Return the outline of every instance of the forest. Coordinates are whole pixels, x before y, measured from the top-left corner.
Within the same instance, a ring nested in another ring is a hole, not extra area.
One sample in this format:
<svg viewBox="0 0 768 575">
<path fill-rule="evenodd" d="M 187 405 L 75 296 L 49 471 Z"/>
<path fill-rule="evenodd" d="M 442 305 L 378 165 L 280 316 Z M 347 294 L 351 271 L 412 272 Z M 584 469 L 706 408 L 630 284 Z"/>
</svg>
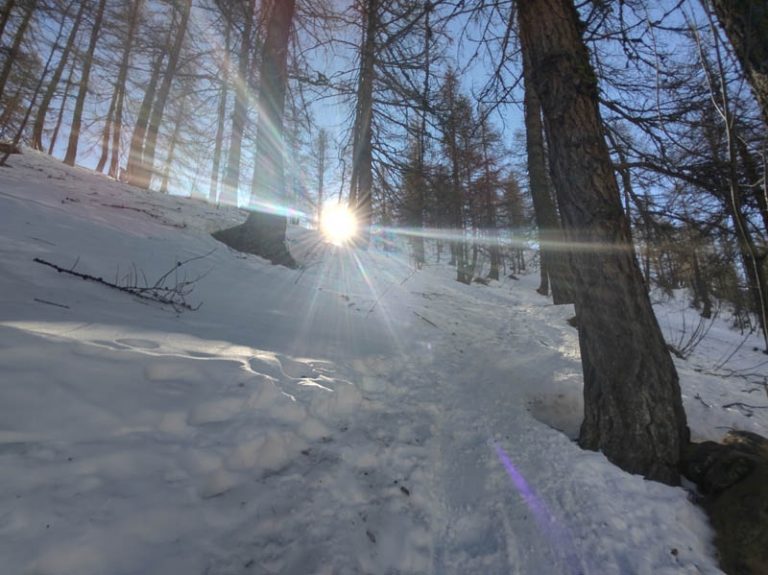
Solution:
<svg viewBox="0 0 768 575">
<path fill-rule="evenodd" d="M 441 262 L 454 267 L 454 279 L 467 287 L 537 271 L 537 292 L 557 305 L 574 304 L 584 384 L 584 418 L 577 441 L 582 448 L 601 452 L 622 470 L 676 486 L 691 438 L 674 360 L 684 360 L 693 349 L 665 341 L 648 294 L 686 292 L 700 328 L 726 314 L 734 331 L 761 338 L 756 353 L 768 351 L 768 6 L 762 0 L 580 0 L 2 0 L 0 18 L 0 167 L 22 145 L 143 190 L 249 210 L 245 222 L 213 232 L 220 242 L 289 268 L 302 268 L 285 241 L 288 225 L 315 227 L 332 205 L 347 205 L 359 228 L 351 246 L 362 250 L 402 240 L 415 270 Z"/>
</svg>

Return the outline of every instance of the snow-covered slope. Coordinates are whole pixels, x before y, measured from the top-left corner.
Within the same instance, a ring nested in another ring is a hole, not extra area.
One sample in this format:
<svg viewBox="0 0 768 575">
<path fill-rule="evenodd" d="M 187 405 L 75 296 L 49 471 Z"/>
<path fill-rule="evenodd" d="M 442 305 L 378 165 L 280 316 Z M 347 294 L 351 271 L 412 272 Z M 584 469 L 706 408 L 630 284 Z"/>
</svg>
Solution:
<svg viewBox="0 0 768 575">
<path fill-rule="evenodd" d="M 292 271 L 228 250 L 208 233 L 242 220 L 243 213 L 187 199 L 141 192 L 28 151 L 0 172 L 0 573 L 12 575 L 174 575 L 257 573 L 312 574 L 521 574 L 718 573 L 705 517 L 682 489 L 665 487 L 619 471 L 600 454 L 580 450 L 571 439 L 579 424 L 581 378 L 576 333 L 565 321 L 573 309 L 555 307 L 534 292 L 535 278 L 466 287 L 451 280 L 451 269 L 440 264 L 413 271 L 405 254 L 332 248 L 309 231 L 293 229 L 292 246 L 306 267 Z M 697 437 L 720 437 L 724 425 L 766 433 L 766 412 L 720 407 L 730 402 L 761 403 L 753 376 L 727 380 L 706 372 L 741 340 L 719 324 L 711 353 L 679 364 L 692 428 Z M 196 278 L 186 302 L 200 309 L 183 312 L 56 271 L 32 260 L 38 258 L 116 283 L 152 283 L 179 263 L 199 256 L 170 274 L 171 282 Z M 760 374 L 760 358 L 746 342 L 727 367 Z M 674 335 L 678 313 L 668 304 L 660 321 Z"/>
</svg>

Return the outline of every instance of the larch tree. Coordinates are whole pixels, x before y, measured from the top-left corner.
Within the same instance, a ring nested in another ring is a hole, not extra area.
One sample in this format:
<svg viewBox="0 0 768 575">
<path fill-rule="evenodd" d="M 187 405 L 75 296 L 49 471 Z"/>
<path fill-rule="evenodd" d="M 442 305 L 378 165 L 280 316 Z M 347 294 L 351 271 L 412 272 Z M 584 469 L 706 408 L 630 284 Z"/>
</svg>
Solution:
<svg viewBox="0 0 768 575">
<path fill-rule="evenodd" d="M 91 71 L 96 51 L 96 47 L 101 31 L 103 17 L 106 5 L 106 0 L 99 0 L 94 18 L 94 22 L 91 30 L 91 34 L 82 69 L 79 89 L 71 121 L 69 138 L 64 163 L 73 166 L 76 160 L 80 135 L 82 126 L 82 117 L 85 101 L 87 95 Z"/>
<path fill-rule="evenodd" d="M 584 378 L 585 416 L 578 441 L 583 448 L 602 451 L 610 461 L 627 471 L 670 484 L 678 484 L 680 455 L 690 439 L 676 370 L 655 317 L 632 246 L 628 222 L 622 208 L 598 105 L 598 83 L 581 32 L 582 28 L 576 8 L 570 0 L 522 0 L 518 3 L 521 45 L 531 64 L 531 79 L 541 102 L 550 158 L 550 167 L 568 242 L 574 247 L 572 254 L 575 303 Z"/>
<path fill-rule="evenodd" d="M 295 0 L 274 0 L 267 19 L 266 36 L 262 50 L 258 104 L 259 114 L 257 128 L 256 153 L 256 186 L 252 191 L 249 216 L 242 225 L 217 232 L 213 236 L 237 250 L 261 256 L 276 264 L 295 268 L 296 264 L 286 245 L 287 218 L 284 207 L 286 196 L 284 161 L 284 114 L 288 77 L 287 63 L 291 24 L 295 9 Z"/>
</svg>

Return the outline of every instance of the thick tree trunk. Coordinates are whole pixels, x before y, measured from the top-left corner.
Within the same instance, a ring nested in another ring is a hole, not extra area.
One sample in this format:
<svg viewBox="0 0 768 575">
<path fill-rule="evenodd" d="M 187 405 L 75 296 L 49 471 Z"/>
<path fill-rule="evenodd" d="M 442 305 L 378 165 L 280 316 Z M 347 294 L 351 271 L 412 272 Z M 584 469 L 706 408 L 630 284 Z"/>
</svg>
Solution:
<svg viewBox="0 0 768 575">
<path fill-rule="evenodd" d="M 240 49 L 238 65 L 238 77 L 235 83 L 235 101 L 230 142 L 222 192 L 221 203 L 237 206 L 240 176 L 242 149 L 242 142 L 247 121 L 248 103 L 250 96 L 250 54 L 253 47 L 253 27 L 256 7 L 255 0 L 249 0 L 247 7 Z"/>
<path fill-rule="evenodd" d="M 762 112 L 765 123 L 768 127 L 768 4 L 763 0 L 711 0 L 714 10 L 721 25 L 724 29 L 751 86 Z"/>
<path fill-rule="evenodd" d="M 37 150 L 43 150 L 42 137 L 45 126 L 45 119 L 65 69 L 69 61 L 70 55 L 73 49 L 87 3 L 80 1 L 80 5 L 60 58 L 38 108 L 34 120 L 31 146 Z"/>
<path fill-rule="evenodd" d="M 67 150 L 64 159 L 64 163 L 72 166 L 75 164 L 82 122 L 82 116 L 85 100 L 87 95 L 90 73 L 95 53 L 96 46 L 99 36 L 104 12 L 106 4 L 106 0 L 99 0 L 88 48 L 86 53 L 80 80 L 80 85 L 71 124 Z"/>
<path fill-rule="evenodd" d="M 600 118 L 597 83 L 581 33 L 578 12 L 569 0 L 521 0 L 518 4 L 522 48 L 531 60 L 533 84 L 541 100 L 551 163 L 551 170 L 568 241 L 575 247 L 572 253 L 575 296 L 584 379 L 585 416 L 579 440 L 583 448 L 601 450 L 611 461 L 627 471 L 670 484 L 680 483 L 678 467 L 682 450 L 689 438 L 677 374 L 656 320 L 634 254 Z"/>
<path fill-rule="evenodd" d="M 285 244 L 287 222 L 284 207 L 286 192 L 285 188 L 283 120 L 287 85 L 287 60 L 290 28 L 295 7 L 295 0 L 275 0 L 269 20 L 260 69 L 260 87 L 258 105 L 260 111 L 257 128 L 257 144 L 256 157 L 257 185 L 252 192 L 250 206 L 252 211 L 244 224 L 213 234 L 216 238 L 237 250 L 255 254 L 269 259 L 273 263 L 295 268 L 296 264 Z"/>
<path fill-rule="evenodd" d="M 27 7 L 22 20 L 16 32 L 10 51 L 0 72 L 0 102 L 2 100 L 7 82 L 14 64 L 17 60 L 21 45 L 36 8 L 37 0 L 29 0 Z M 12 5 L 8 7 L 8 14 L 12 8 Z"/>
<path fill-rule="evenodd" d="M 53 155 L 54 150 L 57 142 L 59 133 L 63 122 L 63 118 L 70 95 L 70 93 L 74 85 L 73 78 L 74 72 L 76 68 L 76 60 L 71 63 L 65 86 L 64 93 L 63 93 L 57 116 L 48 149 L 48 155 Z"/>
</svg>

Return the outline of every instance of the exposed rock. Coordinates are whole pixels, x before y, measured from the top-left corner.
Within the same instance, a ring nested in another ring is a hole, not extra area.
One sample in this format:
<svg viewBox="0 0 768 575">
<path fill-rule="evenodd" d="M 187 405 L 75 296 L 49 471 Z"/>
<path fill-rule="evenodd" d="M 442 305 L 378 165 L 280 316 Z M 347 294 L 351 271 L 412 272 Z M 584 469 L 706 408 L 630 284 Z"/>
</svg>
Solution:
<svg viewBox="0 0 768 575">
<path fill-rule="evenodd" d="M 732 431 L 724 438 L 723 443 L 707 442 L 690 445 L 683 458 L 683 474 L 698 485 L 705 497 L 702 503 L 709 516 L 716 533 L 716 545 L 720 554 L 721 566 L 728 575 L 768 575 L 768 439 L 750 432 Z"/>
<path fill-rule="evenodd" d="M 287 221 L 285 216 L 253 211 L 244 224 L 212 233 L 213 237 L 237 251 L 254 254 L 265 258 L 277 265 L 281 265 L 291 268 L 296 268 L 297 264 L 285 244 L 285 232 Z"/>
</svg>

